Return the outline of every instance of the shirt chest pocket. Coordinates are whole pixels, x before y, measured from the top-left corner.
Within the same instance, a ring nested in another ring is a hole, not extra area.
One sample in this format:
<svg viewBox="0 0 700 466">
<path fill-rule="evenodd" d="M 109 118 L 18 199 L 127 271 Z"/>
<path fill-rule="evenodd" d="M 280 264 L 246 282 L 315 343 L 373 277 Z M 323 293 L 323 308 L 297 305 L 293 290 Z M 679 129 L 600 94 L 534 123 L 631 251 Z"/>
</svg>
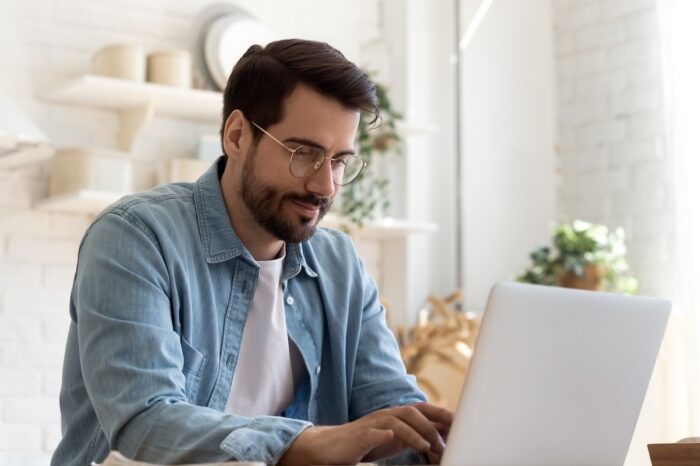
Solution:
<svg viewBox="0 0 700 466">
<path fill-rule="evenodd" d="M 207 358 L 184 339 L 181 339 L 181 344 L 184 362 L 183 370 L 186 380 L 185 389 L 187 398 L 191 403 L 196 403 L 197 393 L 198 387 L 207 362 Z"/>
</svg>

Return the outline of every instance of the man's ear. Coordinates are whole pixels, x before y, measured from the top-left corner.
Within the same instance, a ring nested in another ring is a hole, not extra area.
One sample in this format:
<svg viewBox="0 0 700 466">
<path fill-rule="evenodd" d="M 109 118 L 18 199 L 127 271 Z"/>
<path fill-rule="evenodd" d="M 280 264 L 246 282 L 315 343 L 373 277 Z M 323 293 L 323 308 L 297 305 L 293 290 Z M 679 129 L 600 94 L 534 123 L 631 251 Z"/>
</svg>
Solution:
<svg viewBox="0 0 700 466">
<path fill-rule="evenodd" d="M 228 117 L 224 128 L 223 141 L 224 150 L 228 156 L 237 158 L 242 152 L 244 129 L 247 120 L 240 110 L 234 110 Z"/>
</svg>

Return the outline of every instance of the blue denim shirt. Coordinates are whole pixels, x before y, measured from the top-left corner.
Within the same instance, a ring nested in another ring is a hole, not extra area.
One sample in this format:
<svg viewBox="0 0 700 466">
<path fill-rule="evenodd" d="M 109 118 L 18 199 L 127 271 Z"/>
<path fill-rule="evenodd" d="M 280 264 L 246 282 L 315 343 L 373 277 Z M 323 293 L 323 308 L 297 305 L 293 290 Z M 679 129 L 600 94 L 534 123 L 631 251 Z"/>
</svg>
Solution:
<svg viewBox="0 0 700 466">
<path fill-rule="evenodd" d="M 63 438 L 52 459 L 52 466 L 89 465 L 91 461 L 101 461 L 112 448 L 132 458 L 161 463 L 210 462 L 229 459 L 276 463 L 299 433 L 310 425 L 337 425 L 351 421 L 382 407 L 415 403 L 426 400 L 401 362 L 396 341 L 385 323 L 385 311 L 378 301 L 377 291 L 347 235 L 321 227 L 313 237 L 302 244 L 287 244 L 282 277 L 288 335 L 301 351 L 306 371 L 293 400 L 281 417 L 263 416 L 252 418 L 223 414 L 237 362 L 248 308 L 256 285 L 259 267 L 233 231 L 218 181 L 226 161 L 222 157 L 195 183 L 170 184 L 124 198 L 102 212 L 82 239 L 70 304 L 71 321 L 66 349 L 60 399 Z"/>
</svg>

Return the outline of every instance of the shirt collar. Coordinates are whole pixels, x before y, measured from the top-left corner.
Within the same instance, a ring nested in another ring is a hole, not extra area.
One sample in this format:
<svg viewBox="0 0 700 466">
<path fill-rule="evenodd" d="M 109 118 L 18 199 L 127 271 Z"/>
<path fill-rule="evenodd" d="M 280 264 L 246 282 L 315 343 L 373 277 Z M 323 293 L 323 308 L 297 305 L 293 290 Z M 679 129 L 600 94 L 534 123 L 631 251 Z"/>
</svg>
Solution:
<svg viewBox="0 0 700 466">
<path fill-rule="evenodd" d="M 255 264 L 253 257 L 240 240 L 232 227 L 221 190 L 220 179 L 226 164 L 226 156 L 221 156 L 216 161 L 194 184 L 194 197 L 200 236 L 204 249 L 207 262 L 212 263 L 221 262 L 241 256 L 251 263 Z M 301 244 L 297 243 L 286 243 L 286 255 L 282 279 L 286 280 L 296 275 L 303 269 L 309 276 L 314 277 L 318 276 L 305 259 Z"/>
</svg>

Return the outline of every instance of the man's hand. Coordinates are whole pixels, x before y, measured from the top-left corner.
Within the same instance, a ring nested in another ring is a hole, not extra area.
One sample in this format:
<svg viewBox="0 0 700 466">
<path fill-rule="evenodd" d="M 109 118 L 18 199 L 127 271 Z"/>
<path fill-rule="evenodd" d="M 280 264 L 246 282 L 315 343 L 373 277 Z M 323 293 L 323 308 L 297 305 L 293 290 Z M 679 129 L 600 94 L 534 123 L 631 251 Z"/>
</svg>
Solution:
<svg viewBox="0 0 700 466">
<path fill-rule="evenodd" d="M 279 465 L 283 466 L 309 464 L 355 464 L 362 461 L 373 461 L 393 456 L 408 448 L 412 448 L 423 453 L 427 453 L 431 462 L 438 463 L 445 446 L 444 439 L 447 435 L 454 415 L 449 411 L 428 403 L 420 403 L 414 405 L 381 409 L 345 425 L 314 427 L 308 428 L 298 436 L 280 460 Z"/>
</svg>

